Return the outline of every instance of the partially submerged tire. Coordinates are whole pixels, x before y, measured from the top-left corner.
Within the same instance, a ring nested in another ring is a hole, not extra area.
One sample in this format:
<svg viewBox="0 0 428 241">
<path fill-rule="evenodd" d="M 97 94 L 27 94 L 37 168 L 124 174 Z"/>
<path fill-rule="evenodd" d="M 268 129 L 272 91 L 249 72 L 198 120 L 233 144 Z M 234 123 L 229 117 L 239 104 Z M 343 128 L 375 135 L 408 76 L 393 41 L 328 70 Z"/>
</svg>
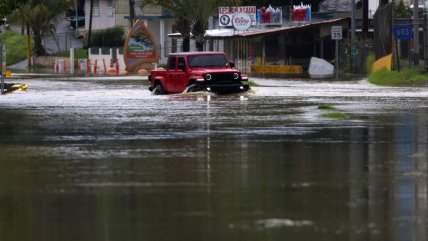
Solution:
<svg viewBox="0 0 428 241">
<path fill-rule="evenodd" d="M 153 88 L 152 93 L 154 95 L 160 95 L 164 94 L 164 92 L 161 84 L 159 83 Z"/>
<path fill-rule="evenodd" d="M 197 88 L 199 87 L 195 84 L 192 84 L 190 85 L 186 88 L 185 93 L 195 92 L 199 90 L 201 88 Z"/>
</svg>

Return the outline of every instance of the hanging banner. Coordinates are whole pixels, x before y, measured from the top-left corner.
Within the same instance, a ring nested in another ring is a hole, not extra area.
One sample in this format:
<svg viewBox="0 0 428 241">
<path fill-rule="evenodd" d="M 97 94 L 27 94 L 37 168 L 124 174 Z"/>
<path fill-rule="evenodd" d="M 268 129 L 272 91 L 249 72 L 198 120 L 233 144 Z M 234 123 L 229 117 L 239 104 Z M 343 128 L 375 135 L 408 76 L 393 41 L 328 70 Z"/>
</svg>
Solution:
<svg viewBox="0 0 428 241">
<path fill-rule="evenodd" d="M 232 27 L 233 25 L 233 16 L 238 13 L 245 13 L 249 15 L 251 19 L 251 26 L 257 25 L 256 24 L 256 17 L 257 11 L 255 6 L 237 6 L 235 7 L 219 7 L 218 11 L 219 17 L 219 26 L 222 27 L 228 27 L 228 26 Z"/>
<path fill-rule="evenodd" d="M 250 17 L 251 21 L 250 26 L 263 25 L 268 25 L 266 26 L 273 25 L 278 26 L 282 25 L 282 9 L 278 7 L 274 9 L 270 4 L 268 8 L 264 7 L 258 9 L 254 6 L 248 6 L 226 7 L 219 7 L 218 11 L 219 17 L 219 27 L 235 27 L 234 19 L 237 14 L 240 18 L 242 14 L 246 14 Z"/>
<path fill-rule="evenodd" d="M 282 9 L 278 7 L 274 9 L 270 4 L 269 7 L 263 7 L 257 10 L 257 25 L 264 25 L 268 26 L 272 25 L 281 26 L 282 24 L 282 17 L 283 19 L 282 13 Z"/>
<path fill-rule="evenodd" d="M 125 41 L 124 50 L 124 60 L 126 67 L 127 71 L 137 71 L 147 64 L 158 63 L 159 59 L 156 41 L 150 31 L 145 25 L 143 21 L 139 19 L 135 23 L 129 32 L 127 37 Z"/>
</svg>

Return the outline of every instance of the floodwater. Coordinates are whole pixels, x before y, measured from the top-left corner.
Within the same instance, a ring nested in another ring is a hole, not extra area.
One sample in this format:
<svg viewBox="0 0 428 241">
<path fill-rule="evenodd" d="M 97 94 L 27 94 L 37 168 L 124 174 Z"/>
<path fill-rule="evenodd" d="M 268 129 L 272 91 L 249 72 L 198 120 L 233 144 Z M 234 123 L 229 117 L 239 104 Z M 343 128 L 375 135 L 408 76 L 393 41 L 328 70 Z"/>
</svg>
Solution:
<svg viewBox="0 0 428 241">
<path fill-rule="evenodd" d="M 167 96 L 152 96 L 147 89 L 147 81 L 136 77 L 118 78 L 84 78 L 78 79 L 35 77 L 13 81 L 27 83 L 28 91 L 0 96 L 0 240 L 8 241 L 27 240 L 37 241 L 54 240 L 70 241 L 119 240 L 235 240 L 255 241 L 276 240 L 350 240 L 354 241 L 379 240 L 414 241 L 428 239 L 428 87 L 389 88 L 373 86 L 365 81 L 321 81 L 254 78 L 261 87 L 253 87 L 253 92 L 243 95 L 216 96 L 205 93 Z M 322 105 L 329 105 L 348 115 L 347 120 L 321 117 L 327 110 L 318 109 Z"/>
</svg>

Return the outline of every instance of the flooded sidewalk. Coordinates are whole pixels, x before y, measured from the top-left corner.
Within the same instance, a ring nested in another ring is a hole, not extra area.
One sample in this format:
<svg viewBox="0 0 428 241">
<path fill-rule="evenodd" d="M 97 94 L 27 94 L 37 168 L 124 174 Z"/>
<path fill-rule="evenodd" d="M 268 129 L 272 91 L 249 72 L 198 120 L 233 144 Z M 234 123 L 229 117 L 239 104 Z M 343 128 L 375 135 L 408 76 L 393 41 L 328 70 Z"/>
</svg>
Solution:
<svg viewBox="0 0 428 241">
<path fill-rule="evenodd" d="M 428 213 L 427 159 L 428 87 L 380 87 L 369 84 L 366 80 L 346 81 L 327 81 L 272 79 L 252 79 L 260 85 L 247 94 L 218 96 L 207 93 L 153 96 L 148 90 L 148 80 L 143 77 L 119 77 L 58 78 L 34 77 L 15 81 L 27 83 L 28 91 L 0 96 L 0 209 L 0 226 L 4 240 L 249 240 L 404 240 L 427 240 L 426 228 Z M 333 107 L 336 111 L 346 114 L 347 118 L 325 118 L 323 105 Z"/>
</svg>

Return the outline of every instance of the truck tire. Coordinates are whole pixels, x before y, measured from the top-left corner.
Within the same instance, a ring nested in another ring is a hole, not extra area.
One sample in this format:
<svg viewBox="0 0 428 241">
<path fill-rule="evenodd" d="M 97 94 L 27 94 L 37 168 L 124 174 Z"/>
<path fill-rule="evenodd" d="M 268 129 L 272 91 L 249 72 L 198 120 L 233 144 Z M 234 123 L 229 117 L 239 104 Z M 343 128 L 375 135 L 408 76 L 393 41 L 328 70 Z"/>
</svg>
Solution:
<svg viewBox="0 0 428 241">
<path fill-rule="evenodd" d="M 152 95 L 160 95 L 164 94 L 164 92 L 161 84 L 159 83 L 158 82 L 154 88 L 153 87 Z"/>
<path fill-rule="evenodd" d="M 189 85 L 186 89 L 186 93 L 195 92 L 196 90 L 196 84 L 193 84 Z"/>
</svg>

